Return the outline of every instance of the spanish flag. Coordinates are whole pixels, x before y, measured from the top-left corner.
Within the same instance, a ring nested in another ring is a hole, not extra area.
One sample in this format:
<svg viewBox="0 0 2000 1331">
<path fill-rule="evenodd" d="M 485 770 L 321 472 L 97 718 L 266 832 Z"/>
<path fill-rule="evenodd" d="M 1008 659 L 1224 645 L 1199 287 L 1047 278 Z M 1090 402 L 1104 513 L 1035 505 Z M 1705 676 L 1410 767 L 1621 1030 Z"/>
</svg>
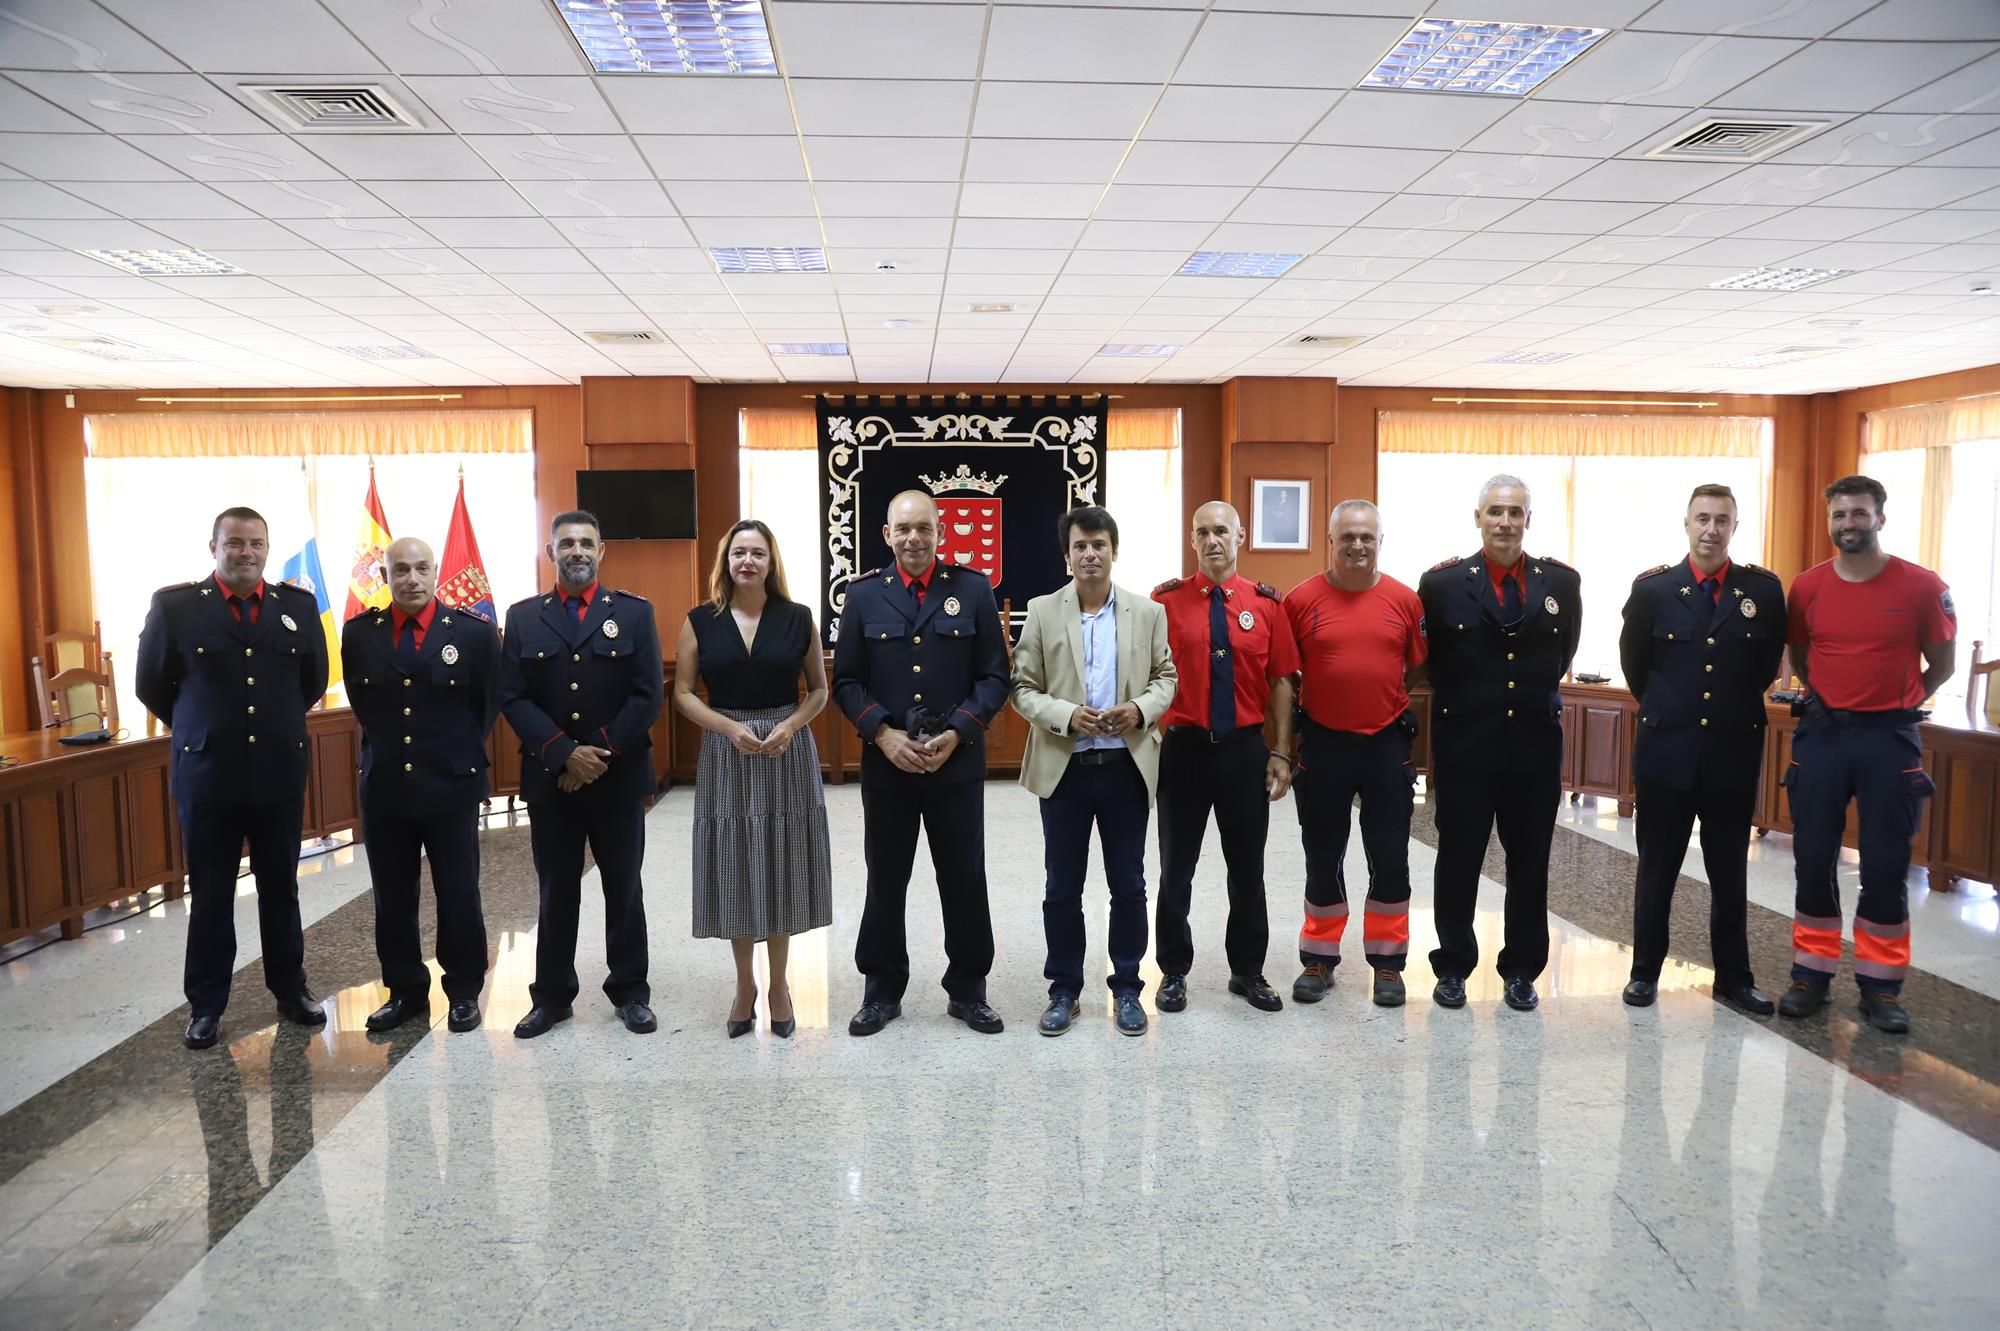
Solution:
<svg viewBox="0 0 2000 1331">
<path fill-rule="evenodd" d="M 319 619 L 327 642 L 329 667 L 328 688 L 338 683 L 342 677 L 342 664 L 339 637 L 339 630 L 322 570 L 316 537 L 307 542 L 303 549 L 285 563 L 281 580 L 312 593 L 315 597 Z"/>
<path fill-rule="evenodd" d="M 391 600 L 386 571 L 386 551 L 393 538 L 377 491 L 373 465 L 371 460 L 363 523 L 356 544 L 343 618 L 343 622 L 366 609 L 385 608 Z"/>
</svg>

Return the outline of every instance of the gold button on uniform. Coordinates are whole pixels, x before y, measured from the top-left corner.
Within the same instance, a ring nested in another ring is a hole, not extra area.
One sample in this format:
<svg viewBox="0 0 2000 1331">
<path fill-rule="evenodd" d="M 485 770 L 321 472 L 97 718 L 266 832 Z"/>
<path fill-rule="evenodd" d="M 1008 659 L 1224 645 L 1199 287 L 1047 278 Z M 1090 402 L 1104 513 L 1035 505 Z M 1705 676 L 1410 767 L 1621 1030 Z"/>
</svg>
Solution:
<svg viewBox="0 0 2000 1331">
<path fill-rule="evenodd" d="M 1709 672 L 1712 673 L 1713 669 L 1713 663 L 1705 664 L 1704 668 L 1705 672 Z"/>
<path fill-rule="evenodd" d="M 1715 639 L 1711 637 L 1706 639 L 1706 645 L 1715 645 Z"/>
<path fill-rule="evenodd" d="M 244 648 L 244 654 L 247 658 L 253 655 L 253 649 L 248 647 Z"/>
<path fill-rule="evenodd" d="M 406 735 L 403 741 L 406 745 L 410 745 L 413 741 L 412 737 Z"/>
<path fill-rule="evenodd" d="M 1704 701 L 1711 699 L 1711 693 L 1706 691 L 1701 695 Z"/>
<path fill-rule="evenodd" d="M 251 705 L 246 708 L 246 714 L 250 715 L 254 715 L 256 711 L 255 705 Z"/>
<path fill-rule="evenodd" d="M 1516 659 L 1515 653 L 1509 651 L 1506 657 L 1507 661 L 1512 661 Z"/>
<path fill-rule="evenodd" d="M 412 715 L 411 709 L 407 707 L 402 709 L 402 713 L 405 717 Z"/>
<path fill-rule="evenodd" d="M 580 713 L 572 712 L 569 717 L 573 721 L 580 719 Z"/>
<path fill-rule="evenodd" d="M 913 701 L 921 702 L 923 700 L 923 696 L 920 692 L 913 694 Z"/>
<path fill-rule="evenodd" d="M 1700 719 L 1700 726 L 1706 727 L 1709 723 L 1709 719 L 1705 717 Z"/>
<path fill-rule="evenodd" d="M 253 734 L 248 737 L 248 742 L 254 745 L 257 741 L 257 737 Z"/>
<path fill-rule="evenodd" d="M 921 644 L 922 640 L 921 635 L 915 635 L 912 639 L 913 645 Z"/>
<path fill-rule="evenodd" d="M 573 654 L 572 658 L 573 662 L 580 662 L 581 658 L 580 654 Z"/>
<path fill-rule="evenodd" d="M 403 680 L 403 685 L 405 688 L 412 686 L 413 682 L 412 678 L 405 677 Z"/>
<path fill-rule="evenodd" d="M 571 682 L 570 687 L 572 691 L 578 691 L 580 688 L 580 684 L 576 682 Z"/>
<path fill-rule="evenodd" d="M 922 668 L 921 665 L 912 665 L 912 673 L 921 673 Z"/>
<path fill-rule="evenodd" d="M 254 677 L 246 677 L 246 685 L 250 685 L 254 686 L 255 682 Z"/>
<path fill-rule="evenodd" d="M 205 654 L 205 648 L 197 645 L 197 655 Z"/>
<path fill-rule="evenodd" d="M 1516 687 L 1516 682 L 1510 679 L 1507 683 L 1507 688 L 1511 690 Z"/>
<path fill-rule="evenodd" d="M 405 762 L 403 771 L 407 772 L 413 772 L 413 764 Z"/>
<path fill-rule="evenodd" d="M 1513 709 L 1507 709 L 1506 716 L 1511 718 L 1515 715 Z"/>
</svg>

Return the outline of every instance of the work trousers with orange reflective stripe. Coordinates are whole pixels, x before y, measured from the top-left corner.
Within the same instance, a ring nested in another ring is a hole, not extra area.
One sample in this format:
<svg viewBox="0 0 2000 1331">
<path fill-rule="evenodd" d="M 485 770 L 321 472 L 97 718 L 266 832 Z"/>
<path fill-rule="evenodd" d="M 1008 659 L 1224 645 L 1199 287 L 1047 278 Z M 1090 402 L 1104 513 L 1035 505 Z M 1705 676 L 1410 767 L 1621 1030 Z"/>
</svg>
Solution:
<svg viewBox="0 0 2000 1331">
<path fill-rule="evenodd" d="M 1792 760 L 1784 777 L 1793 824 L 1796 877 L 1793 980 L 1827 981 L 1837 970 L 1841 950 L 1842 912 L 1836 873 L 1849 800 L 1857 804 L 1860 889 L 1854 925 L 1855 975 L 1861 989 L 1898 994 L 1910 963 L 1906 878 L 1911 859 L 1911 845 L 1925 800 L 1936 789 L 1923 766 L 1915 712 L 1862 713 L 1834 711 L 1813 702 L 1801 720 L 1792 742 Z"/>
<path fill-rule="evenodd" d="M 1301 964 L 1336 966 L 1349 912 L 1344 872 L 1353 801 L 1359 795 L 1361 836 L 1369 870 L 1363 925 L 1363 952 L 1370 968 L 1401 972 L 1408 955 L 1410 882 L 1408 852 L 1415 773 L 1411 763 L 1411 737 L 1402 721 L 1374 734 L 1331 730 L 1307 719 L 1302 730 L 1300 760 L 1293 787 L 1306 861 L 1304 920 L 1299 943 Z"/>
</svg>

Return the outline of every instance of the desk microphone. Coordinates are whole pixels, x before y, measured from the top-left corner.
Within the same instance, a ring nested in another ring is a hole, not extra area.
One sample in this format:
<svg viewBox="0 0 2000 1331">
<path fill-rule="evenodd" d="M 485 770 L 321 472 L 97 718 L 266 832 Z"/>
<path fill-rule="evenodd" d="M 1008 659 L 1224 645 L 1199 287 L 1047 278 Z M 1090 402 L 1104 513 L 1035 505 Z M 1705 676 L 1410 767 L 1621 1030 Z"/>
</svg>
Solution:
<svg viewBox="0 0 2000 1331">
<path fill-rule="evenodd" d="M 94 730 L 59 737 L 58 742 L 67 746 L 84 746 L 108 742 L 112 737 L 108 729 L 101 726 Z M 95 716 L 102 720 L 102 712 L 81 713 L 81 716 Z M 71 717 L 72 722 L 82 717 Z"/>
</svg>

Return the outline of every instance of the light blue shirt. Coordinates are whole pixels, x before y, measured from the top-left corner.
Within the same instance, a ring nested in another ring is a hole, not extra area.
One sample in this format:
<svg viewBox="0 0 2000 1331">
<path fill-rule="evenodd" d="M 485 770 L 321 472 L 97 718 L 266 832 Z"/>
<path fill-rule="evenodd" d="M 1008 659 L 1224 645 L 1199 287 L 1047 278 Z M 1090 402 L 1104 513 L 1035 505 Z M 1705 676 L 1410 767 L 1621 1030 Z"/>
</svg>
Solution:
<svg viewBox="0 0 2000 1331">
<path fill-rule="evenodd" d="M 1083 655 L 1082 671 L 1085 685 L 1085 705 L 1097 710 L 1108 710 L 1117 705 L 1117 640 L 1114 586 L 1103 605 L 1095 614 L 1079 610 Z M 1115 736 L 1096 735 L 1078 739 L 1074 751 L 1124 747 L 1124 738 Z"/>
</svg>

